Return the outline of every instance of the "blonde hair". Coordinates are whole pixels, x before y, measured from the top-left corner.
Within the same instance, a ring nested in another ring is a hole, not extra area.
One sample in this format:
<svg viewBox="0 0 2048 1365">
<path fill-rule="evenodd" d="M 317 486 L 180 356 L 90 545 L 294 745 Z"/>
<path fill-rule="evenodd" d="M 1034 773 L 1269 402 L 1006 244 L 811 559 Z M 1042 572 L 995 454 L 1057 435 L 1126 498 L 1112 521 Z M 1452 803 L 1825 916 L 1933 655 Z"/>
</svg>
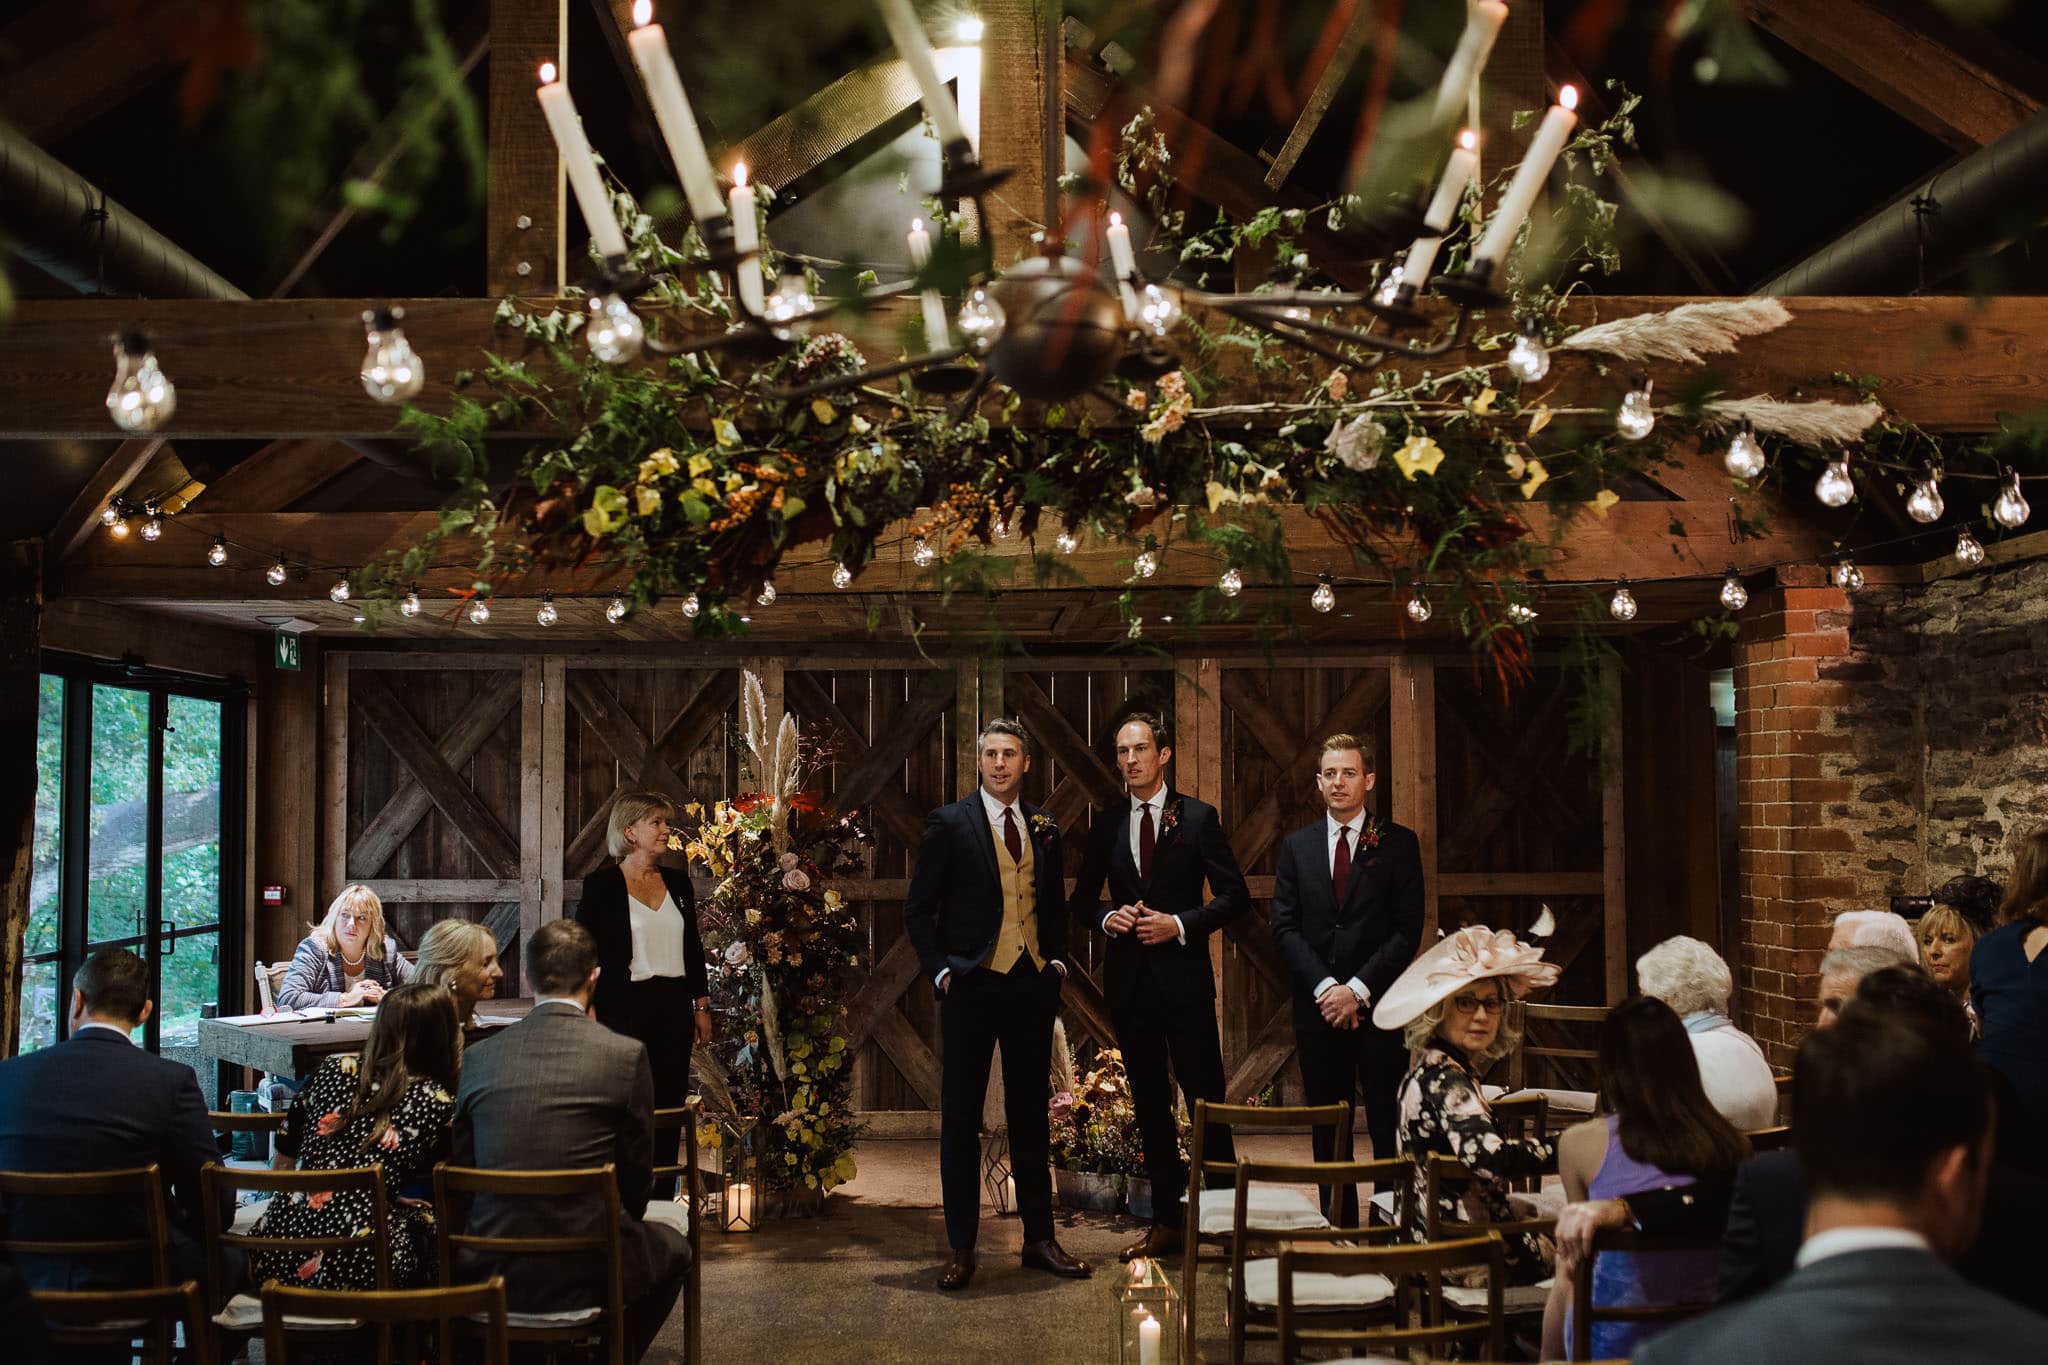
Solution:
<svg viewBox="0 0 2048 1365">
<path fill-rule="evenodd" d="M 344 888 L 330 904 L 323 918 L 311 928 L 310 937 L 327 952 L 336 954 L 339 950 L 334 928 L 336 919 L 342 911 L 347 910 L 368 922 L 369 931 L 364 950 L 367 959 L 382 961 L 387 933 L 380 899 L 372 890 L 360 884 L 353 884 Z"/>
<path fill-rule="evenodd" d="M 1945 932 L 1953 934 L 1967 957 L 1978 937 L 1978 930 L 1962 912 L 1950 905 L 1939 904 L 1925 912 L 1916 925 L 1916 935 L 1920 948 L 1922 966 L 1931 972 L 1931 965 L 1927 960 L 1927 948 L 1935 934 Z"/>
<path fill-rule="evenodd" d="M 630 850 L 626 837 L 626 829 L 652 814 L 659 813 L 674 818 L 675 804 L 662 793 L 651 791 L 621 793 L 613 803 L 607 828 L 606 845 L 609 855 L 616 861 L 623 860 Z"/>
<path fill-rule="evenodd" d="M 1481 1069 L 1515 1051 L 1522 1042 L 1522 1031 L 1519 1012 L 1507 1009 L 1515 1000 L 1505 978 L 1480 978 L 1480 980 L 1494 980 L 1500 985 L 1502 1010 L 1499 1026 L 1493 1043 L 1470 1059 L 1475 1067 Z M 1449 997 L 1441 998 L 1403 1027 L 1403 1036 L 1413 1064 L 1432 1043 L 1444 1019 Z M 1476 985 L 1476 980 L 1465 985 Z"/>
<path fill-rule="evenodd" d="M 1330 752 L 1354 751 L 1360 753 L 1362 769 L 1365 773 L 1375 772 L 1375 758 L 1371 749 L 1355 735 L 1347 732 L 1340 732 L 1324 737 L 1316 759 L 1319 771 L 1322 756 Z"/>
<path fill-rule="evenodd" d="M 435 922 L 421 939 L 413 977 L 413 984 L 452 987 L 451 979 L 454 973 L 467 963 L 497 949 L 497 941 L 491 931 L 480 923 L 451 917 Z"/>
</svg>

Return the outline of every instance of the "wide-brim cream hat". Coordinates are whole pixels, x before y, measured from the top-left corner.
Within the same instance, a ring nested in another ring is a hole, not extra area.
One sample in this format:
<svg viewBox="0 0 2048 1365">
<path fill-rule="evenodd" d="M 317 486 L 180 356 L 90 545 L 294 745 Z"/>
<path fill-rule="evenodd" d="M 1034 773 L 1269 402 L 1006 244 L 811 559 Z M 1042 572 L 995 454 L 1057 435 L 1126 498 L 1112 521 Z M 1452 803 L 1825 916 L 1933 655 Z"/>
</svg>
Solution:
<svg viewBox="0 0 2048 1365">
<path fill-rule="evenodd" d="M 1518 941 L 1512 931 L 1494 931 L 1483 926 L 1468 926 L 1443 938 L 1412 963 L 1377 1002 L 1372 1015 L 1373 1024 L 1384 1030 L 1399 1030 L 1462 987 L 1484 978 L 1498 978 L 1514 999 L 1521 999 L 1529 990 L 1555 984 L 1560 974 L 1558 966 L 1542 961 L 1542 947 Z"/>
</svg>

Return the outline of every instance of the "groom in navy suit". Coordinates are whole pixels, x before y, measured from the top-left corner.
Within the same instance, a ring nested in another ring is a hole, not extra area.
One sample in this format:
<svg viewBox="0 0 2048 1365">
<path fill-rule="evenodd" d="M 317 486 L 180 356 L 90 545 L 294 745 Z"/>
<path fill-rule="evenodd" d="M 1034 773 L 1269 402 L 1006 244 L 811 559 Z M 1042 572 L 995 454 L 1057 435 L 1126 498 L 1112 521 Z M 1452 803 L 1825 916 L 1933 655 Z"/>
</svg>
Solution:
<svg viewBox="0 0 2048 1365">
<path fill-rule="evenodd" d="M 1308 1104 L 1351 1103 L 1361 1084 L 1374 1159 L 1396 1155 L 1396 1094 L 1408 1057 L 1401 1035 L 1374 1027 L 1370 1007 L 1406 968 L 1422 945 L 1424 891 L 1418 838 L 1409 828 L 1380 822 L 1365 811 L 1376 777 L 1371 757 L 1357 738 L 1339 733 L 1324 740 L 1316 780 L 1327 811 L 1324 818 L 1285 837 L 1278 860 L 1270 914 L 1271 931 L 1293 981 L 1293 1010 L 1300 1066 Z M 1316 1160 L 1333 1160 L 1335 1133 L 1318 1127 L 1312 1135 Z M 1355 1221 L 1355 1191 L 1346 1187 L 1341 1202 L 1342 1225 Z"/>
<path fill-rule="evenodd" d="M 1106 933 L 1105 991 L 1128 1074 L 1154 1196 L 1154 1227 L 1123 1252 L 1123 1259 L 1168 1257 L 1179 1250 L 1187 1172 L 1180 1158 L 1169 1063 L 1191 1110 L 1196 1099 L 1223 1100 L 1225 1078 L 1217 1031 L 1208 937 L 1248 908 L 1248 889 L 1214 807 L 1170 789 L 1164 775 L 1172 754 L 1167 724 L 1154 714 L 1135 713 L 1116 732 L 1116 758 L 1129 798 L 1097 813 L 1071 900 L 1075 915 Z M 1235 1160 L 1227 1126 L 1211 1125 L 1207 1155 L 1225 1162 Z M 1106 882 L 1110 902 L 1098 903 Z"/>
<path fill-rule="evenodd" d="M 1048 1083 L 1053 1026 L 1066 969 L 1067 933 L 1060 839 L 1051 816 L 1019 799 L 1021 783 L 1030 766 L 1028 734 L 1013 720 L 990 721 L 977 741 L 980 788 L 969 797 L 931 812 L 920 843 L 904 909 L 904 928 L 940 998 L 942 1048 L 941 1182 L 950 1253 L 937 1285 L 944 1290 L 962 1290 L 974 1275 L 980 1201 L 981 1121 L 994 1048 L 1001 1045 L 1011 1159 L 1024 1236 L 1023 1265 L 1066 1277 L 1087 1277 L 1091 1268 L 1070 1256 L 1054 1238 L 1049 1167 Z"/>
</svg>

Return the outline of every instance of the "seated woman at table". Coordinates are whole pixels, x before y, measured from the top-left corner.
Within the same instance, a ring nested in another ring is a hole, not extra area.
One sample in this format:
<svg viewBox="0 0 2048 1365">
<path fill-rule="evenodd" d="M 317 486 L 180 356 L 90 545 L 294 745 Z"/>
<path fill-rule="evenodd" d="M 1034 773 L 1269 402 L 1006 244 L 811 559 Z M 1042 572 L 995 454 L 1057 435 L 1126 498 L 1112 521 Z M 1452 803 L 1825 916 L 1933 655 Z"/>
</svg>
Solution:
<svg viewBox="0 0 2048 1365">
<path fill-rule="evenodd" d="M 1671 1007 L 1656 998 L 1636 997 L 1616 1007 L 1602 1024 L 1596 1068 L 1604 1115 L 1567 1129 L 1559 1141 L 1559 1168 L 1568 1201 L 1612 1200 L 1660 1189 L 1731 1184 L 1737 1167 L 1748 1154 L 1748 1142 L 1709 1100 L 1686 1026 Z M 1592 1302 L 1602 1307 L 1710 1304 L 1720 1263 L 1717 1247 L 1702 1250 L 1601 1254 L 1593 1264 Z M 1574 1271 L 1561 1264 L 1544 1317 L 1545 1359 L 1567 1359 L 1574 1275 L 1588 1273 L 1582 1265 Z M 1663 1324 L 1594 1321 L 1591 1334 L 1592 1359 L 1624 1358 Z"/>
<path fill-rule="evenodd" d="M 401 1187 L 426 1181 L 436 1163 L 446 1158 L 458 1082 L 457 1024 L 452 999 L 446 988 L 413 983 L 393 988 L 379 1004 L 362 1055 L 342 1054 L 324 1060 L 293 1101 L 277 1141 L 276 1167 L 315 1171 L 382 1165 L 387 1190 L 391 1288 L 414 1288 L 434 1283 L 437 1272 L 435 1226 L 430 1202 L 399 1197 Z M 321 1289 L 375 1289 L 376 1261 L 368 1240 L 376 1224 L 369 1192 L 313 1192 L 278 1193 L 252 1230 L 254 1235 L 365 1238 L 365 1246 L 303 1255 L 288 1251 L 258 1251 L 251 1255 L 251 1279 L 257 1286 L 274 1279 L 291 1286 Z"/>
<path fill-rule="evenodd" d="M 335 1008 L 377 1003 L 388 989 L 412 979 L 413 967 L 401 957 L 395 940 L 387 934 L 380 899 L 367 887 L 351 884 L 334 899 L 320 923 L 301 941 L 275 997 L 279 1009 Z"/>
<path fill-rule="evenodd" d="M 478 1001 L 493 997 L 504 978 L 494 934 L 480 923 L 459 919 L 444 919 L 433 924 L 422 938 L 412 978 L 419 983 L 445 986 L 454 998 L 458 1019 L 466 1026 L 472 1023 Z"/>
<path fill-rule="evenodd" d="M 1519 1044 L 1519 1033 L 1504 1026 L 1504 1008 L 1531 988 L 1554 984 L 1559 968 L 1542 961 L 1542 948 L 1517 942 L 1512 933 L 1472 925 L 1442 939 L 1409 966 L 1375 1006 L 1372 1021 L 1380 1029 L 1403 1029 L 1412 1064 L 1398 1091 L 1399 1145 L 1403 1154 L 1454 1156 L 1468 1178 L 1440 1185 L 1441 1221 L 1488 1223 L 1517 1220 L 1508 1197 L 1510 1180 L 1556 1170 L 1555 1144 L 1539 1139 L 1507 1139 L 1495 1127 L 1479 1081 L 1485 1070 Z M 1548 1252 L 1541 1237 L 1521 1233 L 1506 1238 L 1508 1283 L 1531 1284 L 1549 1274 Z M 1427 1174 L 1418 1163 L 1408 1207 L 1407 1237 L 1416 1242 L 1428 1241 Z"/>
</svg>

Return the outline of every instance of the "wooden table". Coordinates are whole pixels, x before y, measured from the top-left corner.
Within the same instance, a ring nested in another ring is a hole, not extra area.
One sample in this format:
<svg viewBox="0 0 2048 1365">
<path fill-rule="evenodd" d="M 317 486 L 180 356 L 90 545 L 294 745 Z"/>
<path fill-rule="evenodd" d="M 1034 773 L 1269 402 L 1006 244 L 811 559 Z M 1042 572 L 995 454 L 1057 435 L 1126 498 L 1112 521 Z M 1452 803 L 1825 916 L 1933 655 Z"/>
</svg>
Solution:
<svg viewBox="0 0 2048 1365">
<path fill-rule="evenodd" d="M 311 1073 L 327 1056 L 361 1050 L 369 1034 L 369 1018 L 338 1020 L 295 1021 L 263 1024 L 238 1024 L 216 1019 L 200 1020 L 198 1045 L 201 1056 L 283 1077 L 302 1077 Z M 489 999 L 478 1003 L 478 1015 L 508 1019 L 522 1019 L 534 1007 L 533 999 Z M 507 1026 L 501 1024 L 467 1027 L 465 1037 L 470 1046 Z"/>
</svg>

